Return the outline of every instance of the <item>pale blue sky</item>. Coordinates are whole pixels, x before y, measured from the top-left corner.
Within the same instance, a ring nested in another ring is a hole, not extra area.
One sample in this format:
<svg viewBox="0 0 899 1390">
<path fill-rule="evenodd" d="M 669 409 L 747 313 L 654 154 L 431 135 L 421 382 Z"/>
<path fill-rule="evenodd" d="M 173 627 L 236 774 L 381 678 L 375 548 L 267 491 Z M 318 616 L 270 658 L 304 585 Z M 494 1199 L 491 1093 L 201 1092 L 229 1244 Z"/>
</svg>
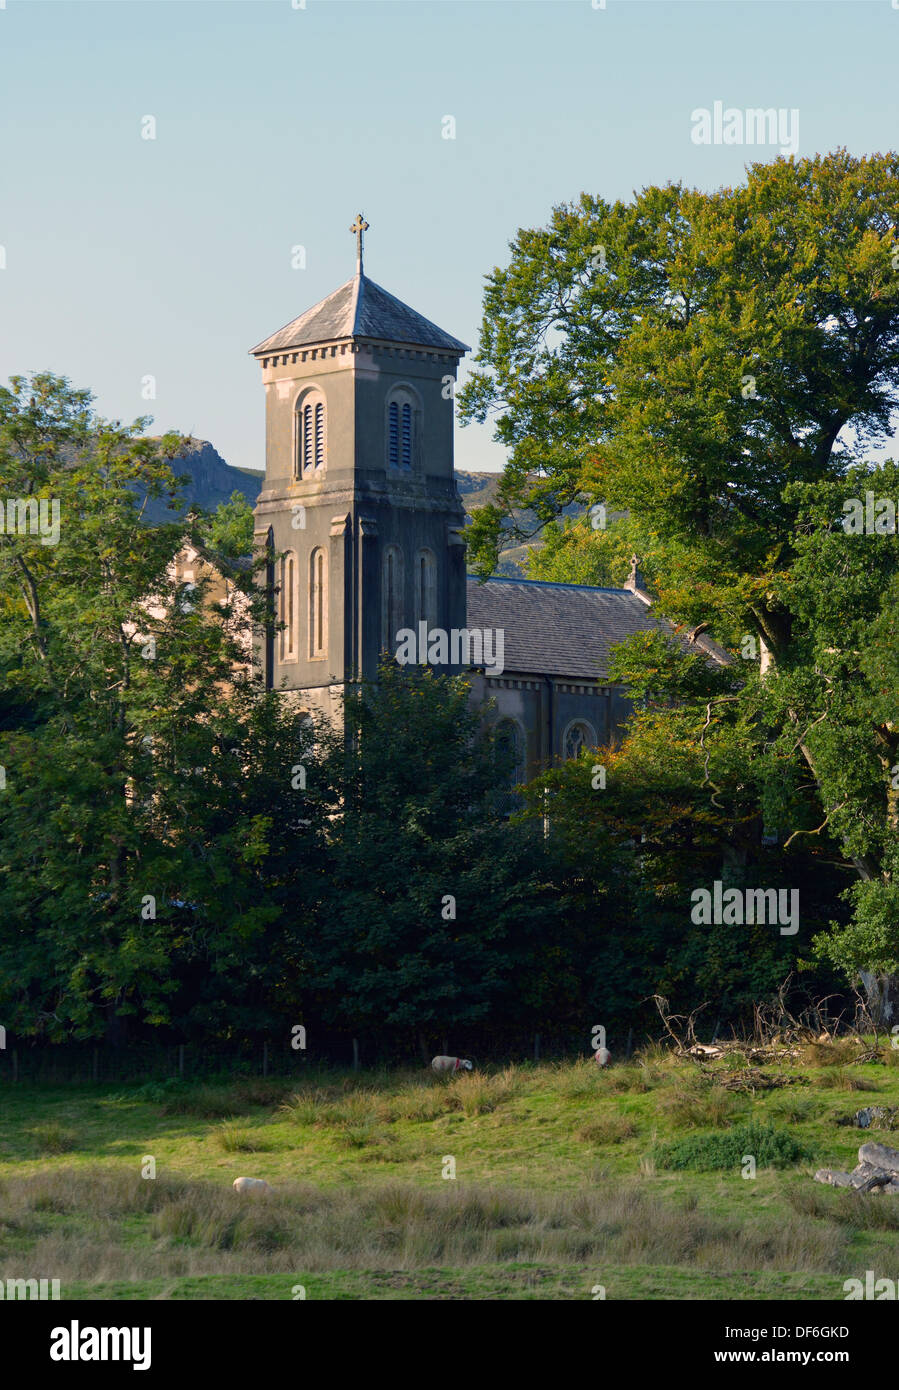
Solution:
<svg viewBox="0 0 899 1390">
<path fill-rule="evenodd" d="M 0 273 L 0 376 L 46 367 L 96 391 L 101 411 L 122 420 L 152 412 L 158 429 L 177 428 L 212 441 L 229 463 L 263 468 L 263 395 L 258 368 L 246 350 L 349 278 L 355 259 L 349 224 L 360 208 L 372 226 L 366 240 L 366 270 L 374 280 L 475 348 L 484 275 L 501 262 L 518 227 L 544 224 L 552 206 L 588 190 L 613 199 L 646 184 L 677 178 L 704 188 L 738 182 L 748 160 L 775 156 L 775 149 L 695 145 L 690 137 L 694 107 L 798 107 L 800 156 L 845 145 L 855 154 L 897 148 L 899 9 L 887 0 L 651 0 L 565 0 L 306 0 L 305 10 L 285 0 L 25 0 L 0 0 L 0 239 L 7 265 Z M 458 430 L 455 459 L 459 468 L 495 467 L 504 460 L 487 427 Z M 141 139 L 141 120 L 151 114 L 158 124 L 155 141 Z M 141 400 L 141 381 L 156 376 L 157 400 Z M 306 247 L 306 269 L 291 269 L 291 247 Z M 456 140 L 440 137 L 446 115 L 456 118 Z"/>
</svg>

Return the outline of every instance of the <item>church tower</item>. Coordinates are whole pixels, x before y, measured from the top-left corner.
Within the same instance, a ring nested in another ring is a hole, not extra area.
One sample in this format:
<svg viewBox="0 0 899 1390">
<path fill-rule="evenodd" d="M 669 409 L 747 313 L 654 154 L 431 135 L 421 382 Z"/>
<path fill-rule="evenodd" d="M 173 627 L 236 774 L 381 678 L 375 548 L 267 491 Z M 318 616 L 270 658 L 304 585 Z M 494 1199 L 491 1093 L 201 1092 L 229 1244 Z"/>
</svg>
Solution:
<svg viewBox="0 0 899 1390">
<path fill-rule="evenodd" d="M 266 476 L 255 510 L 255 544 L 273 553 L 268 577 L 274 596 L 275 622 L 284 626 L 265 635 L 258 654 L 268 686 L 303 691 L 307 708 L 336 716 L 344 683 L 375 676 L 381 652 L 395 653 L 401 629 L 464 629 L 466 616 L 464 512 L 455 483 L 453 461 L 453 389 L 459 361 L 468 348 L 364 276 L 362 236 L 368 225 L 359 214 L 350 230 L 356 235 L 356 274 L 329 296 L 251 350 L 261 365 L 266 396 Z"/>
</svg>

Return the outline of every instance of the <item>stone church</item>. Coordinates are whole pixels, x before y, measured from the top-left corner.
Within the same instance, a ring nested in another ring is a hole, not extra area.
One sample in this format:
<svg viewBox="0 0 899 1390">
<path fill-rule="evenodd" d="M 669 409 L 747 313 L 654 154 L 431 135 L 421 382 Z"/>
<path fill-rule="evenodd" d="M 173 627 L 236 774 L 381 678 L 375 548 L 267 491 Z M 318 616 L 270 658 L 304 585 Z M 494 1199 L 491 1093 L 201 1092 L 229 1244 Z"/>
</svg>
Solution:
<svg viewBox="0 0 899 1390">
<path fill-rule="evenodd" d="M 356 269 L 352 279 L 250 350 L 261 366 L 266 399 L 266 473 L 255 511 L 255 542 L 275 557 L 266 578 L 275 597 L 276 628 L 260 641 L 258 655 L 267 686 L 302 692 L 304 708 L 338 718 L 344 684 L 375 676 L 383 652 L 407 661 L 410 639 L 416 660 L 470 676 L 474 702 L 492 701 L 502 735 L 514 750 L 517 782 L 581 750 L 615 742 L 631 707 L 625 691 L 608 680 L 610 647 L 632 633 L 659 626 L 635 565 L 627 587 L 621 590 L 503 578 L 480 582 L 466 573 L 465 515 L 454 477 L 454 385 L 460 359 L 471 349 L 370 280 L 363 271 L 363 221 L 360 214 L 351 229 L 356 235 Z M 712 660 L 727 659 L 714 644 L 699 638 Z"/>
</svg>

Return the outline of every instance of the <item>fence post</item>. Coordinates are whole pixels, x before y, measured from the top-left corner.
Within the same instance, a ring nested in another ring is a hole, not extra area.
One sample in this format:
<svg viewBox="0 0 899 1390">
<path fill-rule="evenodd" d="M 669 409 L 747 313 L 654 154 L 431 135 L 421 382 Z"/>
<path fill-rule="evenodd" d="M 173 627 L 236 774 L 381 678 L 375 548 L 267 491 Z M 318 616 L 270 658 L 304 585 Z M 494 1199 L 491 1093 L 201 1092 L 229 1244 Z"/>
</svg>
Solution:
<svg viewBox="0 0 899 1390">
<path fill-rule="evenodd" d="M 631 1026 L 628 1033 L 626 1057 L 629 1060 L 632 1054 L 633 1031 L 633 1027 Z"/>
<path fill-rule="evenodd" d="M 352 1038 L 353 1060 L 353 1070 L 358 1072 L 359 1066 L 359 1047 L 357 1038 Z"/>
</svg>

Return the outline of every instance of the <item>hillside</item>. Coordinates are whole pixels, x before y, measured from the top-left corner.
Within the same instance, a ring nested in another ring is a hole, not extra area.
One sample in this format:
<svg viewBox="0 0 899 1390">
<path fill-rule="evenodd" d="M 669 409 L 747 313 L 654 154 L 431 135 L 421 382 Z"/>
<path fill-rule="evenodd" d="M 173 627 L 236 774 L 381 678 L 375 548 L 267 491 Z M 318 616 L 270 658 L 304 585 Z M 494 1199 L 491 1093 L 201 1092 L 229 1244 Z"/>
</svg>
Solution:
<svg viewBox="0 0 899 1390">
<path fill-rule="evenodd" d="M 150 523 L 158 524 L 184 514 L 192 505 L 211 511 L 230 498 L 235 491 L 241 494 L 254 505 L 261 487 L 262 475 L 228 465 L 212 444 L 205 440 L 191 439 L 188 451 L 171 461 L 172 472 L 177 476 L 184 475 L 190 480 L 184 491 L 184 503 L 178 510 L 167 508 L 161 501 L 151 500 L 147 505 L 145 516 Z"/>
</svg>

